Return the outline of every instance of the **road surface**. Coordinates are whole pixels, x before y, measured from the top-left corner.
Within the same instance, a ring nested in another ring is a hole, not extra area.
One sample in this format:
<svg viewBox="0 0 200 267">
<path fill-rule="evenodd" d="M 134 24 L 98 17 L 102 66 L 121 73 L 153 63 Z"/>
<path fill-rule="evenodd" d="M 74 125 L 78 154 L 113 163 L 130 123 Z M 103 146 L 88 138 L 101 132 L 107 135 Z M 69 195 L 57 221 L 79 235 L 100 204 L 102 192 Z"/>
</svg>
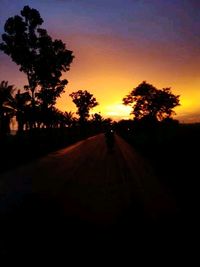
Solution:
<svg viewBox="0 0 200 267">
<path fill-rule="evenodd" d="M 19 207 L 26 197 L 31 195 L 44 200 L 49 199 L 53 200 L 65 215 L 78 218 L 82 220 L 97 223 L 107 224 L 114 223 L 122 218 L 126 212 L 131 210 L 135 219 L 142 214 L 145 218 L 149 218 L 155 220 L 171 212 L 174 208 L 174 204 L 170 197 L 166 194 L 153 173 L 150 166 L 138 155 L 134 149 L 121 138 L 115 134 L 115 145 L 112 153 L 107 150 L 104 134 L 100 134 L 66 148 L 50 154 L 15 170 L 3 174 L 0 178 L 0 191 L 1 195 L 0 212 L 2 213 Z"/>
</svg>

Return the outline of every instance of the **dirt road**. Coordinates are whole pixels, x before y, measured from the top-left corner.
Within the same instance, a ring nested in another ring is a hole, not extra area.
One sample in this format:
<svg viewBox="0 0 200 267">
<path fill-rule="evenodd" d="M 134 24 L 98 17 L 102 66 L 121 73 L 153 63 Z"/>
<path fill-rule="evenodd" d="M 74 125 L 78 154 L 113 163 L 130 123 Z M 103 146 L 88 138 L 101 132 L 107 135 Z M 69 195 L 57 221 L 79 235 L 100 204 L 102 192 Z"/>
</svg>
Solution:
<svg viewBox="0 0 200 267">
<path fill-rule="evenodd" d="M 1 203 L 0 207 L 2 212 L 19 206 L 24 196 L 36 195 L 43 199 L 53 199 L 64 212 L 68 216 L 73 216 L 88 221 L 106 224 L 114 222 L 123 216 L 126 211 L 132 209 L 133 214 L 136 210 L 135 218 L 140 214 L 154 220 L 170 212 L 174 209 L 174 204 L 170 197 L 165 193 L 155 177 L 150 167 L 123 139 L 116 135 L 114 148 L 112 152 L 108 151 L 106 144 L 104 135 L 100 134 L 66 148 L 58 151 L 27 165 L 1 175 L 0 181 Z"/>
</svg>

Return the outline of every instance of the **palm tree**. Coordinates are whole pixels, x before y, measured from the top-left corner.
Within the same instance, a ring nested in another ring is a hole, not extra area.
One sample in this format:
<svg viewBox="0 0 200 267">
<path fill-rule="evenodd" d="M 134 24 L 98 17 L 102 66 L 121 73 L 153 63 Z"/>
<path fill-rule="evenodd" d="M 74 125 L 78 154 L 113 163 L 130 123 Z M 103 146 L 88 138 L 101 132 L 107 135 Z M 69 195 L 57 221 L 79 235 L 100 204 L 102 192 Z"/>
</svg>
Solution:
<svg viewBox="0 0 200 267">
<path fill-rule="evenodd" d="M 10 132 L 10 120 L 13 115 L 14 115 L 14 111 L 12 106 L 13 100 L 13 94 L 15 90 L 13 85 L 9 85 L 8 82 L 9 81 L 1 81 L 0 84 L 0 134 L 6 134 Z"/>
<path fill-rule="evenodd" d="M 70 111 L 71 112 L 66 112 L 64 113 L 65 121 L 65 122 L 68 128 L 69 126 L 69 128 L 73 125 L 74 119 L 74 113 Z"/>
<path fill-rule="evenodd" d="M 28 123 L 28 109 L 30 109 L 30 105 L 28 107 L 28 103 L 30 104 L 31 100 L 31 96 L 30 96 L 29 92 L 25 92 L 21 93 L 19 89 L 13 100 L 13 101 L 12 105 L 14 109 L 15 107 L 16 113 L 16 119 L 18 123 L 18 133 L 20 133 L 23 131 L 24 127 L 24 125 Z"/>
</svg>

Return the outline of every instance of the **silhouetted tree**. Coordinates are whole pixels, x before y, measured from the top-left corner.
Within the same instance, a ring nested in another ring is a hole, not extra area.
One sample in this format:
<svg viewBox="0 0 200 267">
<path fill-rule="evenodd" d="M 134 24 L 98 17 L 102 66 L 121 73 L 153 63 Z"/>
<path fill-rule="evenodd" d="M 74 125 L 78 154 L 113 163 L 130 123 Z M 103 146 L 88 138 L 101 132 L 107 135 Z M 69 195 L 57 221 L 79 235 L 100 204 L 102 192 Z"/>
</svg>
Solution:
<svg viewBox="0 0 200 267">
<path fill-rule="evenodd" d="M 98 124 L 101 124 L 103 120 L 103 119 L 100 113 L 96 113 L 92 115 L 92 121 Z"/>
<path fill-rule="evenodd" d="M 98 101 L 97 103 L 95 96 L 94 98 L 93 95 L 87 91 L 80 90 L 76 92 L 74 92 L 71 94 L 69 95 L 72 97 L 72 101 L 74 102 L 77 107 L 78 110 L 77 113 L 79 116 L 79 118 L 80 124 L 84 124 L 87 120 L 89 117 L 89 113 L 90 109 L 91 109 L 98 105 Z"/>
<path fill-rule="evenodd" d="M 55 104 L 56 99 L 64 90 L 64 88 L 67 83 L 66 79 L 61 80 L 62 72 L 68 71 L 73 58 L 72 51 L 66 49 L 65 44 L 60 40 L 53 40 L 48 34 L 46 30 L 40 28 L 40 25 L 42 25 L 43 21 L 38 11 L 27 6 L 25 6 L 21 12 L 21 16 L 17 15 L 8 19 L 5 24 L 4 28 L 5 32 L 2 36 L 3 41 L 0 45 L 0 49 L 5 53 L 10 56 L 15 63 L 20 66 L 20 71 L 24 72 L 27 75 L 28 85 L 24 88 L 31 91 L 32 103 L 32 120 L 31 127 L 34 126 L 34 122 L 36 114 L 36 104 L 35 97 L 36 97 L 44 109 L 47 109 Z M 35 94 L 37 90 L 37 95 Z"/>
<path fill-rule="evenodd" d="M 111 118 L 107 118 L 103 120 L 103 124 L 105 129 L 108 128 L 112 127 L 113 123 L 114 123 L 112 119 Z"/>
<path fill-rule="evenodd" d="M 90 127 L 91 131 L 95 134 L 103 131 L 103 122 L 104 120 L 100 112 L 98 113 L 96 113 L 92 114 L 92 115 L 89 122 L 90 123 Z"/>
<path fill-rule="evenodd" d="M 21 93 L 19 89 L 17 93 L 14 97 L 12 105 L 15 108 L 16 112 L 16 119 L 18 123 L 18 133 L 21 133 L 24 129 L 25 124 L 27 127 L 25 128 L 28 128 L 27 123 L 28 125 L 29 117 L 28 119 L 29 110 L 31 109 L 30 105 L 31 97 L 29 93 L 30 92 L 23 92 Z"/>
<path fill-rule="evenodd" d="M 148 121 L 161 121 L 167 118 L 171 118 L 175 113 L 173 109 L 179 105 L 179 96 L 172 93 L 170 88 L 158 89 L 152 85 L 145 82 L 143 82 L 130 92 L 123 100 L 123 104 L 132 106 L 133 108 L 132 114 L 134 115 L 135 120 L 139 120 L 144 119 Z"/>
<path fill-rule="evenodd" d="M 10 120 L 13 115 L 14 115 L 14 111 L 12 106 L 13 100 L 13 94 L 15 90 L 13 85 L 9 85 L 8 82 L 9 81 L 2 81 L 0 84 L 0 134 L 5 134 L 10 132 Z"/>
<path fill-rule="evenodd" d="M 26 73 L 28 80 L 29 86 L 28 84 L 28 89 L 30 89 L 32 93 L 32 98 L 34 101 L 34 93 L 36 88 L 38 84 L 37 70 L 36 70 L 38 63 L 39 56 L 38 58 L 38 31 L 39 27 L 43 22 L 38 11 L 25 6 L 21 12 L 21 16 L 17 15 L 8 19 L 5 24 L 4 28 L 5 32 L 2 36 L 3 43 L 0 44 L 0 49 L 5 53 L 10 56 L 15 63 L 20 66 L 20 71 Z"/>
<path fill-rule="evenodd" d="M 71 112 L 65 112 L 64 115 L 65 119 L 65 123 L 67 127 L 71 127 L 73 125 L 74 121 L 74 113 L 70 111 Z"/>
</svg>

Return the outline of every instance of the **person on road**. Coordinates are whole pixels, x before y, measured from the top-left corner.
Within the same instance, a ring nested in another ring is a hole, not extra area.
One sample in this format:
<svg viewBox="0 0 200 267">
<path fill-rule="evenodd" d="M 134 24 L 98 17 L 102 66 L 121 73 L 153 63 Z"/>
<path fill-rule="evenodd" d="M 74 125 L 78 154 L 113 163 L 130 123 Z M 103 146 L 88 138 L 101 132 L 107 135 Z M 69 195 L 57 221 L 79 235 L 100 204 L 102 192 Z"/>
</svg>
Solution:
<svg viewBox="0 0 200 267">
<path fill-rule="evenodd" d="M 107 146 L 108 152 L 113 152 L 114 144 L 114 140 L 115 142 L 114 137 L 114 133 L 113 129 L 107 129 L 107 131 L 105 133 L 106 142 Z"/>
</svg>

